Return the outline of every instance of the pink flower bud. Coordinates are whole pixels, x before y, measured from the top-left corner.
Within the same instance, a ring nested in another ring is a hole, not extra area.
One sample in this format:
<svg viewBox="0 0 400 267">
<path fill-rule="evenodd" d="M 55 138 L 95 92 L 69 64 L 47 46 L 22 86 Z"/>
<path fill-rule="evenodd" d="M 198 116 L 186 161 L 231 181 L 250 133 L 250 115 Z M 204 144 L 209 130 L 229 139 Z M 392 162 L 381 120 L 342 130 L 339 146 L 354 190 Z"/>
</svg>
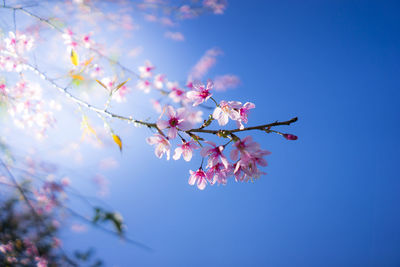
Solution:
<svg viewBox="0 0 400 267">
<path fill-rule="evenodd" d="M 288 140 L 296 140 L 299 138 L 295 135 L 291 134 L 283 134 L 283 137 L 287 139 Z"/>
</svg>

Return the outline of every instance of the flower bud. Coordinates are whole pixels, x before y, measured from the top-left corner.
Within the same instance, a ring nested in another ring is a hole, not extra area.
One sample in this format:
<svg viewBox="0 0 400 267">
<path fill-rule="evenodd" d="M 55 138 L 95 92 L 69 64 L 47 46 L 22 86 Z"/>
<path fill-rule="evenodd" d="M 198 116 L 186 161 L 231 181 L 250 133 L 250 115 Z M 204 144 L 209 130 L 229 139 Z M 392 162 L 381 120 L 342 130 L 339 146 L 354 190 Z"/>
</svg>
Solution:
<svg viewBox="0 0 400 267">
<path fill-rule="evenodd" d="M 283 134 L 282 136 L 288 140 L 296 140 L 299 138 L 295 135 L 291 134 Z"/>
</svg>

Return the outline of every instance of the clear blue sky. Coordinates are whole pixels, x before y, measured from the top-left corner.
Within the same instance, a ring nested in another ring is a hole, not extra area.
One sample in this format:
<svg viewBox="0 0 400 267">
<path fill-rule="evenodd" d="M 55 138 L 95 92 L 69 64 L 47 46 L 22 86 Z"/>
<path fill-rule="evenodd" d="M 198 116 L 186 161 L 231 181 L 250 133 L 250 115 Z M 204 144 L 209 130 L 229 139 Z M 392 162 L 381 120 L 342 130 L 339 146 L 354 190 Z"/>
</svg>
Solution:
<svg viewBox="0 0 400 267">
<path fill-rule="evenodd" d="M 203 192 L 187 185 L 188 169 L 197 167 L 197 163 L 169 162 L 155 158 L 152 148 L 142 140 L 149 133 L 144 129 L 130 133 L 140 139 L 125 150 L 121 160 L 121 168 L 108 174 L 112 181 L 110 203 L 123 214 L 131 237 L 145 243 L 155 250 L 151 253 L 128 245 L 96 231 L 64 236 L 66 245 L 72 247 L 96 246 L 98 254 L 111 266 L 400 266 L 400 260 L 400 178 L 396 164 L 399 160 L 400 40 L 400 3 L 396 1 L 231 1 L 225 15 L 204 17 L 200 19 L 183 23 L 181 29 L 186 35 L 186 42 L 177 44 L 171 42 L 161 49 L 157 42 L 165 41 L 161 33 L 147 37 L 146 55 L 156 63 L 159 69 L 177 78 L 185 77 L 187 71 L 206 50 L 216 46 L 225 52 L 210 75 L 232 73 L 242 77 L 242 86 L 229 92 L 217 94 L 215 98 L 255 102 L 257 106 L 250 118 L 251 125 L 299 116 L 299 121 L 287 130 L 299 136 L 299 141 L 289 142 L 278 136 L 255 133 L 256 140 L 273 153 L 268 157 L 269 165 L 265 170 L 268 174 L 255 183 L 208 187 Z"/>
</svg>

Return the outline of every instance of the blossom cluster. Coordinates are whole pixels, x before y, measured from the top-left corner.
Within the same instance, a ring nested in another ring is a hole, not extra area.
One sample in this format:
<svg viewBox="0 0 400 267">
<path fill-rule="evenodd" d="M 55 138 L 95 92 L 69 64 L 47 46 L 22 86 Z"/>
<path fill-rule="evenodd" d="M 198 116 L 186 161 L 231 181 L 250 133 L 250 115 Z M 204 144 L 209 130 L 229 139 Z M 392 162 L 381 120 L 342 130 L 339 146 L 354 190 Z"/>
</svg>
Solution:
<svg viewBox="0 0 400 267">
<path fill-rule="evenodd" d="M 38 249 L 33 241 L 27 238 L 23 240 L 17 240 L 14 242 L 10 241 L 5 244 L 0 244 L 0 252 L 4 257 L 7 264 L 11 264 L 13 266 L 30 266 L 34 263 L 36 267 L 48 267 L 48 262 L 45 258 L 40 256 Z M 54 243 L 59 243 L 59 240 L 56 238 L 54 238 Z"/>
<path fill-rule="evenodd" d="M 10 72 L 12 71 L 19 72 L 27 68 L 25 64 L 26 60 L 25 53 L 31 50 L 33 46 L 34 42 L 32 37 L 18 32 L 14 33 L 15 32 L 9 32 L 8 37 L 0 36 L 0 71 L 6 71 Z"/>
<path fill-rule="evenodd" d="M 48 102 L 43 99 L 42 94 L 42 89 L 39 84 L 27 81 L 23 78 L 14 85 L 8 85 L 4 82 L 0 82 L 0 102 L 6 105 L 8 113 L 12 118 L 15 125 L 22 129 L 29 129 L 36 133 L 36 138 L 43 138 L 48 128 L 54 125 L 55 121 L 53 113 L 54 110 L 60 110 L 61 108 L 60 104 L 52 100 Z"/>
<path fill-rule="evenodd" d="M 163 108 L 157 103 L 162 111 L 162 114 L 156 124 L 158 131 L 155 135 L 146 139 L 148 143 L 155 146 L 155 153 L 157 157 L 162 158 L 164 154 L 169 161 L 172 147 L 171 142 L 179 136 L 182 144 L 178 144 L 174 151 L 173 159 L 178 161 L 181 157 L 186 161 L 191 161 L 194 151 L 201 148 L 200 153 L 203 159 L 207 158 L 207 163 L 205 167 L 201 166 L 197 171 L 190 171 L 189 185 L 197 184 L 198 189 L 204 189 L 207 184 L 226 184 L 228 177 L 234 176 L 236 181 L 248 181 L 253 178 L 257 178 L 264 173 L 259 168 L 259 166 L 267 166 L 264 156 L 271 154 L 270 152 L 261 149 L 258 143 L 254 142 L 250 136 L 246 137 L 241 140 L 235 135 L 225 136 L 231 138 L 234 148 L 232 149 L 230 157 L 232 161 L 231 163 L 225 155 L 225 149 L 230 142 L 224 145 L 218 145 L 214 143 L 198 137 L 191 132 L 198 122 L 191 120 L 190 114 L 193 108 L 202 104 L 212 97 L 213 82 L 209 79 L 206 84 L 196 81 L 188 85 L 189 90 L 178 89 L 177 84 L 167 87 L 167 94 L 175 102 L 181 103 L 181 107 L 176 109 L 171 105 L 167 105 Z M 251 109 L 255 108 L 254 104 L 250 102 L 243 103 L 236 101 L 221 101 L 215 108 L 210 116 L 208 121 L 204 121 L 202 128 L 208 127 L 212 120 L 216 120 L 220 126 L 225 126 L 231 120 L 235 121 L 240 129 L 244 129 L 244 124 L 248 122 L 248 116 Z M 139 69 L 143 77 L 152 77 L 153 66 L 148 63 Z M 192 140 L 186 141 L 187 136 Z M 175 93 L 179 90 L 179 94 Z"/>
<path fill-rule="evenodd" d="M 53 211 L 53 209 L 57 207 L 67 196 L 65 190 L 69 183 L 69 178 L 64 178 L 60 181 L 56 181 L 49 177 L 44 183 L 41 187 L 33 191 L 33 193 L 37 201 L 35 207 L 37 214 L 49 213 Z"/>
</svg>

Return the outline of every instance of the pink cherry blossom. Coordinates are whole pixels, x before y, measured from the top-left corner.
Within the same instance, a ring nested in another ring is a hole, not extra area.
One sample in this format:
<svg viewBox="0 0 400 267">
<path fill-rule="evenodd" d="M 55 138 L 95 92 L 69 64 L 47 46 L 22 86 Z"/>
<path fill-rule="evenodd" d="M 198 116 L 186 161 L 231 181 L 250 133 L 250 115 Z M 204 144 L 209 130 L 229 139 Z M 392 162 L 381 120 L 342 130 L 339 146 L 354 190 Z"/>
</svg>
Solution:
<svg viewBox="0 0 400 267">
<path fill-rule="evenodd" d="M 41 257 L 36 257 L 35 260 L 38 261 L 36 266 L 39 267 L 47 267 L 48 265 L 48 263 L 46 259 Z"/>
<path fill-rule="evenodd" d="M 239 152 L 243 155 L 247 156 L 247 157 L 260 149 L 260 145 L 258 143 L 254 142 L 251 136 L 247 136 L 241 140 L 235 142 L 234 145 L 235 148 L 231 150 L 230 156 L 233 161 L 237 160 L 239 156 Z"/>
<path fill-rule="evenodd" d="M 224 100 L 220 102 L 219 106 L 216 107 L 213 113 L 213 118 L 217 120 L 220 126 L 223 126 L 227 124 L 229 120 L 229 118 L 233 120 L 238 120 L 240 119 L 240 115 L 238 111 L 238 110 L 241 106 L 241 103 L 236 101 L 230 101 L 228 102 Z"/>
<path fill-rule="evenodd" d="M 235 165 L 234 173 L 236 182 L 237 181 L 247 181 L 250 179 L 255 178 L 259 178 L 260 176 L 265 174 L 265 173 L 259 170 L 257 166 L 258 165 L 263 166 L 267 166 L 267 162 L 266 161 L 263 157 L 270 154 L 270 152 L 265 150 L 257 150 L 257 151 L 251 154 L 247 155 L 243 155 L 241 158 Z"/>
<path fill-rule="evenodd" d="M 206 86 L 200 82 L 197 82 L 199 81 L 193 83 L 193 90 L 187 92 L 187 96 L 189 100 L 193 102 L 193 106 L 196 106 L 208 100 L 212 95 L 209 91 L 213 88 L 213 84 L 211 80 L 208 80 Z"/>
<path fill-rule="evenodd" d="M 194 172 L 191 170 L 189 171 L 190 173 L 189 181 L 187 182 L 191 185 L 194 185 L 196 182 L 197 184 L 198 189 L 202 190 L 206 187 L 207 181 L 208 178 L 206 174 L 202 169 L 203 168 L 199 168 L 198 170 Z"/>
<path fill-rule="evenodd" d="M 16 54 L 20 56 L 26 52 L 27 51 L 31 50 L 33 46 L 33 42 L 34 42 L 32 37 L 22 34 L 18 32 L 14 33 L 15 32 L 9 32 L 9 37 L 4 39 L 7 51 L 13 54 Z"/>
<path fill-rule="evenodd" d="M 186 113 L 186 109 L 184 108 L 180 108 L 175 111 L 175 109 L 171 106 L 167 106 L 166 111 L 168 119 L 169 120 L 158 120 L 157 125 L 160 130 L 162 130 L 168 128 L 169 130 L 167 136 L 171 139 L 172 139 L 176 138 L 178 131 L 178 129 L 181 130 L 185 131 L 190 129 L 191 125 L 186 119 L 187 114 Z"/>
<path fill-rule="evenodd" d="M 150 103 L 151 101 L 152 106 L 157 113 L 162 113 L 162 106 L 159 100 L 151 99 L 150 98 Z"/>
<path fill-rule="evenodd" d="M 113 93 L 112 99 L 118 102 L 125 102 L 126 100 L 126 96 L 130 91 L 129 87 L 126 85 L 124 85 L 118 89 L 115 93 Z"/>
<path fill-rule="evenodd" d="M 230 164 L 227 169 L 222 163 L 219 162 L 213 166 L 209 167 L 209 168 L 206 173 L 208 178 L 212 179 L 212 184 L 214 184 L 216 183 L 225 185 L 227 182 L 228 177 L 233 173 L 233 168 Z"/>
<path fill-rule="evenodd" d="M 184 160 L 189 162 L 191 160 L 193 152 L 194 149 L 198 149 L 199 148 L 194 141 L 190 141 L 188 142 L 184 142 L 175 149 L 175 152 L 173 158 L 175 160 L 177 160 L 182 156 Z"/>
<path fill-rule="evenodd" d="M 137 86 L 137 88 L 143 91 L 145 92 L 143 93 L 149 93 L 151 89 L 151 87 L 152 85 L 150 81 L 146 80 L 139 80 Z"/>
<path fill-rule="evenodd" d="M 126 96 L 130 91 L 129 87 L 126 84 L 121 87 L 115 92 L 113 93 L 112 98 L 114 100 L 117 102 L 125 102 L 126 100 Z M 100 80 L 106 86 L 110 93 L 111 92 L 112 92 L 118 84 L 116 81 L 117 81 L 117 77 L 106 77 Z"/>
<path fill-rule="evenodd" d="M 14 248 L 13 249 L 13 245 L 10 241 L 8 244 L 1 244 L 0 247 L 0 252 L 4 253 L 5 255 L 7 252 L 11 252 Z"/>
<path fill-rule="evenodd" d="M 34 243 L 30 240 L 28 239 L 24 239 L 23 242 L 26 249 L 26 252 L 28 256 L 38 256 L 39 254 L 38 250 Z"/>
<path fill-rule="evenodd" d="M 154 83 L 153 83 L 155 88 L 160 90 L 161 89 L 163 88 L 164 84 L 166 79 L 164 78 L 166 77 L 165 74 L 157 74 L 154 78 Z"/>
<path fill-rule="evenodd" d="M 93 40 L 91 39 L 91 35 L 94 33 L 90 33 L 83 35 L 82 40 L 83 43 L 86 48 L 89 48 L 93 46 L 94 44 Z"/>
<path fill-rule="evenodd" d="M 183 89 L 179 88 L 179 84 L 176 82 L 168 82 L 166 87 L 172 91 L 169 93 L 169 97 L 176 103 L 187 100 L 186 99 L 186 93 Z"/>
<path fill-rule="evenodd" d="M 64 34 L 62 34 L 62 38 L 64 39 L 64 43 L 67 45 L 67 49 L 69 50 L 74 49 L 78 46 L 78 43 L 75 41 L 74 37 L 75 33 L 70 29 L 66 29 L 68 30 L 65 30 Z"/>
<path fill-rule="evenodd" d="M 154 136 L 149 137 L 146 139 L 147 143 L 151 145 L 155 145 L 155 154 L 158 158 L 162 158 L 162 157 L 165 153 L 168 161 L 170 157 L 170 147 L 171 147 L 170 143 L 167 138 L 159 134 L 155 134 Z"/>
<path fill-rule="evenodd" d="M 243 123 L 247 123 L 248 121 L 248 116 L 250 109 L 254 109 L 256 105 L 250 102 L 246 102 L 239 110 L 240 116 L 240 120 L 237 121 L 238 127 L 241 129 L 245 128 L 244 127 Z"/>
<path fill-rule="evenodd" d="M 102 68 L 103 67 L 101 67 L 97 64 L 93 64 L 90 69 L 89 72 L 90 70 L 90 76 L 93 78 L 99 77 L 103 76 L 104 72 Z"/>
<path fill-rule="evenodd" d="M 227 169 L 229 164 L 227 159 L 223 153 L 221 152 L 224 150 L 224 146 L 218 146 L 214 143 L 209 141 L 204 141 L 208 144 L 212 146 L 210 147 L 204 147 L 201 151 L 201 156 L 205 157 L 209 157 L 208 160 L 208 166 L 213 166 L 220 162 L 226 167 Z"/>
<path fill-rule="evenodd" d="M 4 95 L 8 94 L 7 93 L 6 85 L 4 83 L 0 83 L 0 94 Z"/>
<path fill-rule="evenodd" d="M 190 88 L 188 89 L 193 89 L 193 81 L 188 81 L 186 85 L 186 87 Z"/>
<path fill-rule="evenodd" d="M 152 71 L 155 67 L 151 64 L 151 62 L 147 60 L 146 62 L 145 60 L 145 65 L 138 68 L 140 73 L 140 76 L 143 78 L 149 78 L 153 76 Z"/>
</svg>

